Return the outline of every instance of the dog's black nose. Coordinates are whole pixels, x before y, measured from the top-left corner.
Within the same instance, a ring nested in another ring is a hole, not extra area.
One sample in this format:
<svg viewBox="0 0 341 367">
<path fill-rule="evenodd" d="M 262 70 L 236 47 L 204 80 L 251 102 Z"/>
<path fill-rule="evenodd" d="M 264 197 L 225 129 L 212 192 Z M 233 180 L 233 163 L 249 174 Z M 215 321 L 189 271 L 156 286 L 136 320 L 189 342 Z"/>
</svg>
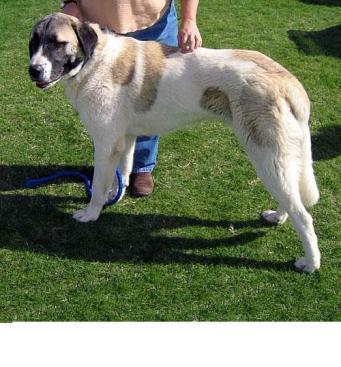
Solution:
<svg viewBox="0 0 341 367">
<path fill-rule="evenodd" d="M 31 79 L 35 81 L 39 80 L 43 71 L 43 66 L 39 64 L 31 64 L 29 67 L 29 72 Z"/>
</svg>

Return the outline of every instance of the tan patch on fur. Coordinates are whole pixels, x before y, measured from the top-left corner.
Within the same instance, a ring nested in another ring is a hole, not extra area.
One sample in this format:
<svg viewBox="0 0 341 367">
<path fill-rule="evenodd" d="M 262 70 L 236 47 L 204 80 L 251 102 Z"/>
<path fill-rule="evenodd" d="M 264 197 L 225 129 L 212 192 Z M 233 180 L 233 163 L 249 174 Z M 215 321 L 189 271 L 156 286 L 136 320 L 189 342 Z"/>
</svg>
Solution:
<svg viewBox="0 0 341 367">
<path fill-rule="evenodd" d="M 136 99 L 135 104 L 135 110 L 139 112 L 146 112 L 151 108 L 155 101 L 157 97 L 157 91 L 159 82 L 162 75 L 162 72 L 165 65 L 165 58 L 171 54 L 177 52 L 177 48 L 162 45 L 156 42 L 144 42 L 143 45 L 144 61 L 145 69 L 144 76 L 140 92 Z"/>
<path fill-rule="evenodd" d="M 283 117 L 282 107 L 285 102 L 289 108 L 291 113 L 298 122 L 306 122 L 309 117 L 309 99 L 303 87 L 297 79 L 288 71 L 283 67 L 271 59 L 256 51 L 236 50 L 233 53 L 235 57 L 241 60 L 252 62 L 259 68 L 253 73 L 249 73 L 245 78 L 245 83 L 239 100 L 237 104 L 244 107 L 240 109 L 242 116 L 242 122 L 247 134 L 246 143 L 249 139 L 258 145 L 264 146 L 275 145 L 281 140 Z"/>
<path fill-rule="evenodd" d="M 283 67 L 277 63 L 273 60 L 257 51 L 243 50 L 233 50 L 233 55 L 237 58 L 246 61 L 252 62 L 260 68 L 262 68 L 265 72 L 273 74 L 278 74 L 279 76 L 292 78 L 292 75 Z"/>
<path fill-rule="evenodd" d="M 161 48 L 161 49 L 165 57 L 167 57 L 179 51 L 179 48 L 178 47 L 174 47 L 162 44 L 161 45 L 160 44 Z"/>
<path fill-rule="evenodd" d="M 118 56 L 115 60 L 112 67 L 112 76 L 114 84 L 126 85 L 130 83 L 133 78 L 135 73 L 136 59 L 136 46 L 133 40 L 127 38 L 125 44 L 126 46 L 122 52 Z"/>
<path fill-rule="evenodd" d="M 210 87 L 205 90 L 200 101 L 201 107 L 222 117 L 231 118 L 231 114 L 230 103 L 227 95 L 218 88 Z"/>
<path fill-rule="evenodd" d="M 78 46 L 78 42 L 77 37 L 72 27 L 71 22 L 65 22 L 65 25 L 59 28 L 56 35 L 57 35 L 57 40 L 60 42 L 67 42 L 71 44 L 73 48 L 77 48 Z"/>
<path fill-rule="evenodd" d="M 58 23 L 58 28 L 56 28 L 56 37 L 59 42 L 67 42 L 71 45 L 71 49 L 74 53 L 79 47 L 78 40 L 76 34 L 74 30 L 79 22 L 80 21 L 76 18 L 66 15 L 62 13 L 58 13 L 53 15 L 53 17 L 57 17 L 59 18 Z"/>
</svg>

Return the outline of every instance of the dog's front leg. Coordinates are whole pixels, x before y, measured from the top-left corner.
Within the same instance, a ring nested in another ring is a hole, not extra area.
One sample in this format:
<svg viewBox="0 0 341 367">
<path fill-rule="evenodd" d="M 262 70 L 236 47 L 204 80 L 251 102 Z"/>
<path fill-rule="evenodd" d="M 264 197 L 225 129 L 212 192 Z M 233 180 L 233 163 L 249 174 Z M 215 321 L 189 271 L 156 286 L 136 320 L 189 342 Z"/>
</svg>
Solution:
<svg viewBox="0 0 341 367">
<path fill-rule="evenodd" d="M 133 165 L 134 152 L 136 139 L 136 136 L 126 136 L 125 143 L 125 148 L 121 155 L 121 158 L 119 166 L 121 171 L 122 177 L 123 186 L 128 188 L 129 184 L 129 177 L 131 173 Z"/>
<path fill-rule="evenodd" d="M 129 178 L 132 170 L 134 154 L 134 150 L 135 146 L 136 136 L 131 136 L 127 135 L 125 139 L 125 147 L 120 155 L 120 159 L 119 168 L 122 178 L 122 183 L 123 185 L 121 195 L 118 200 L 119 201 L 124 197 L 126 190 L 129 185 Z M 117 194 L 118 188 L 118 181 L 115 177 L 111 190 L 109 191 L 109 195 L 108 200 L 110 200 Z"/>
<path fill-rule="evenodd" d="M 89 205 L 85 208 L 77 211 L 73 214 L 73 218 L 80 222 L 96 221 L 97 220 L 104 205 L 107 200 L 109 191 L 112 186 L 114 178 L 114 173 L 118 164 L 120 156 L 120 149 L 105 149 L 101 146 L 95 144 L 94 171 L 94 175 L 92 187 L 92 196 Z"/>
</svg>

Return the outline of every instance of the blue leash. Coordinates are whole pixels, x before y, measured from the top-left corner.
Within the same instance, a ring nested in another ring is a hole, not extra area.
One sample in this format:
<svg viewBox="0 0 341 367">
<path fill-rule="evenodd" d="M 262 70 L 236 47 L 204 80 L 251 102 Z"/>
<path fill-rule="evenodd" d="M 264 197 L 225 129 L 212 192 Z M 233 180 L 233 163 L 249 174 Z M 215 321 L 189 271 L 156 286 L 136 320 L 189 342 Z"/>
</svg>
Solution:
<svg viewBox="0 0 341 367">
<path fill-rule="evenodd" d="M 48 176 L 36 179 L 29 179 L 24 182 L 24 188 L 34 189 L 42 185 L 44 185 L 54 181 L 60 178 L 68 177 L 69 178 L 76 178 L 84 182 L 85 186 L 86 192 L 89 198 L 91 198 L 92 194 L 91 181 L 86 175 L 78 171 L 68 170 L 62 170 Z M 116 174 L 118 182 L 118 189 L 116 195 L 111 199 L 106 202 L 105 206 L 109 206 L 115 204 L 120 198 L 122 194 L 123 190 L 122 176 L 119 170 L 116 170 Z"/>
</svg>

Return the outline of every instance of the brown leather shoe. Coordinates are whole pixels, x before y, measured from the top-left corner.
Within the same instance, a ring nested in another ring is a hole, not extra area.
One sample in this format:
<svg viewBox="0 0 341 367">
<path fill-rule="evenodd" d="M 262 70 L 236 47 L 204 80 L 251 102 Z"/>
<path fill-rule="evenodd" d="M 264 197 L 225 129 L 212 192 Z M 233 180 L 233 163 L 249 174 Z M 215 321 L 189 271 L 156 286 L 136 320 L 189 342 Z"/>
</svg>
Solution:
<svg viewBox="0 0 341 367">
<path fill-rule="evenodd" d="M 141 172 L 139 173 L 131 173 L 130 178 L 130 191 L 131 195 L 138 197 L 142 197 L 150 195 L 153 191 L 153 189 L 154 185 L 152 176 L 150 172 Z"/>
</svg>

